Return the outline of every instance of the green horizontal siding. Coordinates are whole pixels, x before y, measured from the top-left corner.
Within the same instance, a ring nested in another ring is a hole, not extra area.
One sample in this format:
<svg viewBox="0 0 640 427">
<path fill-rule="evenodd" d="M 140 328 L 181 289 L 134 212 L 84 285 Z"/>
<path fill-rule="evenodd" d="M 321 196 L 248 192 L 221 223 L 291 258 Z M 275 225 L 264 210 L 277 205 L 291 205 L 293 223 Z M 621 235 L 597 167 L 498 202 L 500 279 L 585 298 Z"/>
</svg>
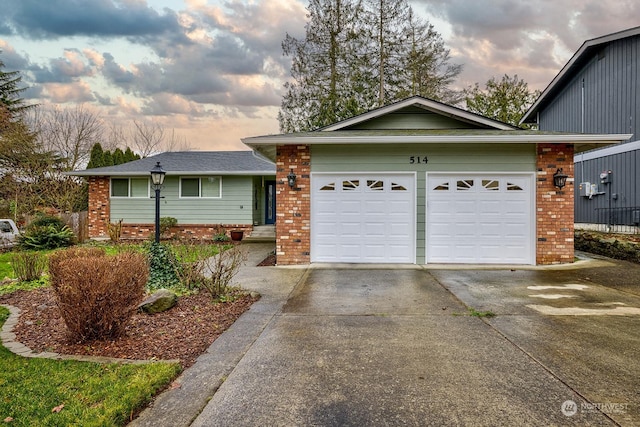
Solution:
<svg viewBox="0 0 640 427">
<path fill-rule="evenodd" d="M 253 196 L 253 177 L 231 176 L 222 176 L 222 197 L 217 199 L 195 198 L 179 198 L 179 177 L 167 177 L 161 193 L 160 213 L 161 217 L 173 217 L 177 219 L 179 224 L 253 224 Z M 155 219 L 155 207 L 154 192 L 152 189 L 150 198 L 111 198 L 111 221 L 122 219 L 126 223 L 153 223 Z"/>
<path fill-rule="evenodd" d="M 478 128 L 471 124 L 459 121 L 442 115 L 426 112 L 423 110 L 422 112 L 408 113 L 392 113 L 349 127 L 353 130 L 376 130 L 399 129 L 461 129 L 459 128 L 471 129 Z"/>
<path fill-rule="evenodd" d="M 440 145 L 426 144 L 373 144 L 369 145 L 312 145 L 311 166 L 313 172 L 398 171 L 457 172 L 461 171 L 478 172 L 531 172 L 536 170 L 535 144 L 444 144 Z M 428 164 L 410 164 L 410 156 L 428 157 Z"/>
<path fill-rule="evenodd" d="M 534 144 L 488 144 L 444 144 L 440 145 L 426 144 L 312 145 L 311 150 L 311 173 L 330 172 L 344 173 L 353 172 L 416 172 L 416 198 L 417 202 L 416 219 L 416 263 L 425 263 L 426 191 L 426 172 L 536 172 L 536 152 Z M 420 157 L 420 163 L 410 163 L 410 156 Z M 428 163 L 422 163 L 424 156 L 428 158 Z"/>
</svg>

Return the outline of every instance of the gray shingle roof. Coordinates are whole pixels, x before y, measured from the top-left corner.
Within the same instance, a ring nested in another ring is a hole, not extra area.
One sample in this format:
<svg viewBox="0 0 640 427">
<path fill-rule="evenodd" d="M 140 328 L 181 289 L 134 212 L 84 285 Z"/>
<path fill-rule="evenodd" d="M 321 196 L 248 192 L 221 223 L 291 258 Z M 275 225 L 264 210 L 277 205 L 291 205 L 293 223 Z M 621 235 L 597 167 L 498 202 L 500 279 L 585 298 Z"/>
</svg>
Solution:
<svg viewBox="0 0 640 427">
<path fill-rule="evenodd" d="M 82 176 L 123 176 L 149 175 L 152 168 L 159 162 L 168 175 L 186 175 L 190 174 L 197 175 L 211 174 L 222 175 L 262 175 L 275 174 L 275 164 L 251 151 L 186 151 L 184 152 L 168 152 L 119 165 L 75 171 L 69 173 L 69 175 Z"/>
</svg>

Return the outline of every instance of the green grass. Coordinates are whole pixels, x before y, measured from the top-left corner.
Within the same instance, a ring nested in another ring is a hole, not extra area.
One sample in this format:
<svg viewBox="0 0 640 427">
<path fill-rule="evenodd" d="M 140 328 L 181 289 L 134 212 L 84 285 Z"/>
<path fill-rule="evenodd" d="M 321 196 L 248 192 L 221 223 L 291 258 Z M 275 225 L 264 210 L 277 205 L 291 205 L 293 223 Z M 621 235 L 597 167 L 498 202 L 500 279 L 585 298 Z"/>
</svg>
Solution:
<svg viewBox="0 0 640 427">
<path fill-rule="evenodd" d="M 491 311 L 479 311 L 475 309 L 470 307 L 468 310 L 470 316 L 474 317 L 487 318 L 491 318 L 496 316 L 496 314 Z"/>
<path fill-rule="evenodd" d="M 2 252 L 0 255 L 0 280 L 1 280 L 7 277 L 12 278 L 16 277 L 11 264 L 11 252 Z"/>
<path fill-rule="evenodd" d="M 495 312 L 489 311 L 479 311 L 472 307 L 468 307 L 467 313 L 458 313 L 454 312 L 452 316 L 462 316 L 466 315 L 474 317 L 483 318 L 491 318 L 496 316 Z"/>
<path fill-rule="evenodd" d="M 0 423 L 9 417 L 14 420 L 6 425 L 17 426 L 65 426 L 69 425 L 86 426 L 121 426 L 126 424 L 134 413 L 145 405 L 156 392 L 166 386 L 178 375 L 180 368 L 178 364 L 160 363 L 142 365 L 104 364 L 19 357 L 0 345 Z M 0 306 L 0 327 L 8 316 L 8 310 Z M 52 412 L 52 408 L 64 405 L 60 412 Z"/>
<path fill-rule="evenodd" d="M 37 280 L 26 282 L 16 282 L 0 286 L 0 295 L 11 293 L 20 290 L 31 290 L 49 285 L 46 275 Z M 0 253 L 0 280 L 7 278 L 15 279 L 16 275 L 13 269 L 11 260 L 14 253 L 13 251 Z M 48 253 L 52 251 L 44 251 Z"/>
</svg>

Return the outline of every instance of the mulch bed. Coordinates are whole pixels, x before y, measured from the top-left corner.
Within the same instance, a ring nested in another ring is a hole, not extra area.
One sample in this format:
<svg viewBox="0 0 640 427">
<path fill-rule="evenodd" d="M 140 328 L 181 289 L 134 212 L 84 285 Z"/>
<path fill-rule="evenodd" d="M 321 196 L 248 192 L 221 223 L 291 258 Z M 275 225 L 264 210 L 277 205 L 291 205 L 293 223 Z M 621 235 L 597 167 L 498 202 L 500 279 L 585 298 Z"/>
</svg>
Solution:
<svg viewBox="0 0 640 427">
<path fill-rule="evenodd" d="M 257 265 L 259 266 L 275 266 L 276 264 L 276 256 L 275 254 L 271 254 L 268 256 L 262 261 Z"/>
<path fill-rule="evenodd" d="M 179 359 L 184 368 L 191 366 L 199 355 L 205 352 L 215 339 L 246 311 L 257 298 L 245 295 L 233 302 L 213 304 L 209 295 L 204 292 L 189 296 L 180 297 L 176 306 L 166 312 L 150 315 L 139 313 L 135 314 L 127 328 L 125 336 L 113 340 L 82 342 L 74 342 L 69 339 L 64 322 L 58 313 L 55 296 L 51 288 L 42 288 L 31 291 L 18 291 L 8 295 L 0 295 L 0 304 L 9 304 L 21 309 L 18 325 L 14 329 L 17 340 L 37 352 L 47 351 L 72 355 L 87 355 L 146 360 L 153 359 Z"/>
</svg>

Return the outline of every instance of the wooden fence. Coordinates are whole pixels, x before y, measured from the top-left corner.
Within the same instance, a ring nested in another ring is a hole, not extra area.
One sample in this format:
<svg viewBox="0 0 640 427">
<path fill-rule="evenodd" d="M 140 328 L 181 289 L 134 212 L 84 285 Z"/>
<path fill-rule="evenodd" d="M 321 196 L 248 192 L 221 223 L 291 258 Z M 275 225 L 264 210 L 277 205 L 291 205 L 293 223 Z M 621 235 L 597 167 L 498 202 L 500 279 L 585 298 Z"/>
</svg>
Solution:
<svg viewBox="0 0 640 427">
<path fill-rule="evenodd" d="M 69 213 L 64 213 L 60 214 L 61 219 L 66 223 L 68 227 L 72 229 L 77 238 L 79 243 L 81 243 L 88 240 L 88 214 L 87 210 L 82 212 Z"/>
</svg>

